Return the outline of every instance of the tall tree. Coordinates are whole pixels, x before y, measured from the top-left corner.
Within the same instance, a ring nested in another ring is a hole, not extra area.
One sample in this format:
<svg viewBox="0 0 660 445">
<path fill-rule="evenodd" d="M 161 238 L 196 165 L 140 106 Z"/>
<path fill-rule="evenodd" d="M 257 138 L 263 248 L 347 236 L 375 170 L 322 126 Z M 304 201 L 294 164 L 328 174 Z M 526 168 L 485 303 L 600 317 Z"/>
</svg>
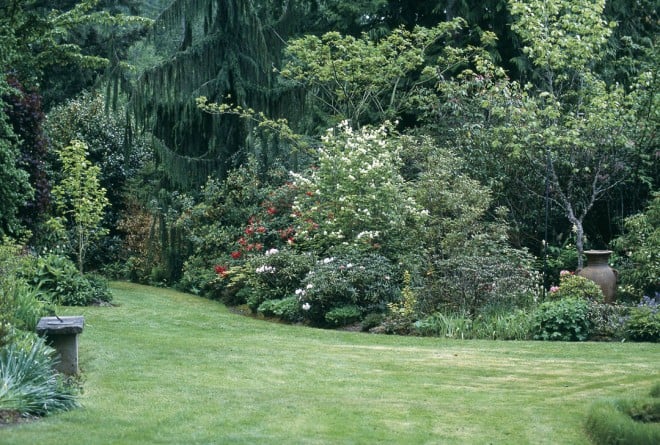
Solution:
<svg viewBox="0 0 660 445">
<path fill-rule="evenodd" d="M 540 171 L 545 170 L 550 195 L 563 211 L 574 228 L 578 253 L 578 268 L 582 268 L 582 254 L 584 247 L 584 219 L 597 201 L 626 178 L 634 144 L 629 132 L 634 116 L 625 91 L 618 86 L 609 86 L 594 73 L 593 69 L 610 34 L 612 25 L 606 22 L 603 16 L 605 0 L 554 0 L 549 2 L 534 0 L 509 0 L 511 11 L 517 19 L 511 27 L 526 43 L 524 50 L 538 73 L 541 80 L 536 90 L 532 89 L 529 101 L 525 105 L 527 125 L 536 126 L 536 131 L 530 132 L 524 139 L 527 154 Z"/>
<path fill-rule="evenodd" d="M 49 147 L 49 142 L 43 125 L 45 118 L 41 104 L 41 96 L 35 91 L 27 91 L 15 77 L 9 76 L 7 80 L 14 92 L 5 96 L 6 109 L 13 131 L 17 137 L 16 144 L 20 151 L 17 166 L 27 172 L 29 176 L 29 181 L 34 190 L 34 195 L 24 203 L 20 212 L 20 218 L 24 226 L 34 233 L 40 223 L 44 222 L 48 210 L 50 206 L 50 187 L 46 163 Z"/>
<path fill-rule="evenodd" d="M 33 196 L 33 191 L 29 183 L 29 174 L 18 166 L 17 161 L 20 157 L 20 152 L 17 138 L 4 110 L 6 106 L 2 99 L 3 93 L 8 93 L 8 88 L 4 88 L 0 81 L 0 209 L 0 235 L 18 235 L 20 230 L 20 223 L 18 217 L 19 212 L 25 202 Z"/>
<path fill-rule="evenodd" d="M 311 11 L 310 3 L 280 0 L 257 2 L 237 0 L 215 0 L 207 2 L 176 0 L 156 20 L 152 38 L 161 41 L 169 40 L 178 42 L 163 62 L 145 71 L 140 77 L 131 99 L 134 113 L 142 127 L 157 137 L 157 151 L 161 164 L 166 165 L 165 178 L 169 188 L 192 189 L 205 182 L 208 176 L 224 177 L 230 167 L 241 162 L 247 150 L 259 152 L 262 158 L 277 156 L 280 145 L 278 141 L 255 140 L 249 124 L 237 117 L 229 115 L 215 116 L 203 113 L 196 107 L 196 97 L 204 96 L 215 102 L 227 101 L 242 107 L 256 109 L 276 118 L 302 109 L 302 96 L 289 86 L 278 82 L 272 67 L 279 66 L 284 40 L 305 25 L 305 18 Z"/>
<path fill-rule="evenodd" d="M 47 70 L 53 66 L 86 69 L 100 69 L 108 65 L 109 60 L 86 51 L 71 38 L 71 31 L 80 26 L 92 24 L 114 27 L 120 25 L 145 23 L 143 19 L 124 15 L 112 15 L 106 11 L 94 10 L 99 0 L 48 2 L 40 0 L 3 0 L 0 4 L 0 175 L 2 179 L 0 187 L 0 202 L 2 206 L 0 221 L 0 233 L 17 233 L 18 227 L 17 215 L 24 203 L 32 197 L 32 190 L 27 181 L 30 177 L 25 169 L 30 169 L 31 178 L 40 194 L 36 198 L 42 203 L 44 180 L 39 164 L 45 143 L 39 129 L 41 113 L 37 103 L 39 88 L 43 83 Z M 71 7 L 63 10 L 52 9 L 56 3 Z"/>
</svg>

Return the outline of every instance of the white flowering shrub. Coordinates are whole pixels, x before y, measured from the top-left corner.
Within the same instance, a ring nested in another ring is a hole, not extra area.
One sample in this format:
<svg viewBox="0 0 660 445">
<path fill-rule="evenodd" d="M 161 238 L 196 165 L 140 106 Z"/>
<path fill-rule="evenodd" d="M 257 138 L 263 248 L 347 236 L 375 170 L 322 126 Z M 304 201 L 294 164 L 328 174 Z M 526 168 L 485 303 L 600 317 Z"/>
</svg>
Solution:
<svg viewBox="0 0 660 445">
<path fill-rule="evenodd" d="M 255 313 L 263 302 L 270 300 L 278 300 L 288 297 L 292 297 L 302 281 L 314 265 L 315 261 L 311 255 L 298 253 L 287 249 L 270 249 L 264 254 L 250 258 L 242 268 L 244 273 L 241 284 L 248 294 L 247 303 Z"/>
<path fill-rule="evenodd" d="M 409 192 L 407 185 L 399 171 L 401 164 L 400 153 L 403 139 L 393 134 L 388 124 L 375 128 L 365 128 L 354 130 L 345 122 L 328 131 L 319 150 L 318 166 L 305 175 L 292 173 L 293 181 L 299 192 L 293 203 L 292 212 L 296 222 L 297 242 L 302 249 L 310 249 L 324 255 L 334 246 L 343 245 L 355 250 L 366 251 L 381 250 L 386 257 L 395 258 L 403 251 L 407 250 L 411 241 L 415 239 L 415 231 L 425 219 L 426 213 Z"/>
<path fill-rule="evenodd" d="M 387 258 L 374 253 L 363 254 L 353 253 L 324 258 L 318 261 L 315 266 L 307 275 L 295 292 L 306 321 L 317 326 L 335 326 L 340 322 L 349 318 L 354 321 L 359 317 L 355 314 L 359 312 L 360 317 L 368 313 L 385 311 L 387 304 L 400 298 L 400 290 L 395 268 Z M 351 307 L 351 317 L 339 316 L 338 308 Z"/>
</svg>

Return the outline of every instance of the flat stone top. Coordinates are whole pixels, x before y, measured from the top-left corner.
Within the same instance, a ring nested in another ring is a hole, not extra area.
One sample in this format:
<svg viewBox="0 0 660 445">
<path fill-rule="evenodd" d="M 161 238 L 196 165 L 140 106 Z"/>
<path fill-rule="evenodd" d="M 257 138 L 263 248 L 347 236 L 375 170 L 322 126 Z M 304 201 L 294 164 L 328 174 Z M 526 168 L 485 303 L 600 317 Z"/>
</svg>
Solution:
<svg viewBox="0 0 660 445">
<path fill-rule="evenodd" d="M 54 335 L 77 334 L 82 332 L 84 327 L 84 316 L 65 316 L 59 317 L 42 317 L 38 323 L 36 330 L 37 334 L 40 335 L 47 334 Z"/>
</svg>

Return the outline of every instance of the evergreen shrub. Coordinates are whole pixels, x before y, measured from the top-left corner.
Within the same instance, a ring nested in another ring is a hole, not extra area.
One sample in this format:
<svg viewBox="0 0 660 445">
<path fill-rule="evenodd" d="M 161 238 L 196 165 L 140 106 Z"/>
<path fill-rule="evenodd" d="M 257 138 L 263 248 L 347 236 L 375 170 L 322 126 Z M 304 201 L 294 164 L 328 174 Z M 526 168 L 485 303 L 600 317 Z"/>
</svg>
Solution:
<svg viewBox="0 0 660 445">
<path fill-rule="evenodd" d="M 349 325 L 359 320 L 362 316 L 362 312 L 358 306 L 354 305 L 349 305 L 330 309 L 325 315 L 325 320 L 330 327 L 339 327 Z"/>
<path fill-rule="evenodd" d="M 282 250 L 272 249 L 261 255 L 250 258 L 243 267 L 244 277 L 243 285 L 251 290 L 247 300 L 248 305 L 254 313 L 264 301 L 271 300 L 277 300 L 293 296 L 302 281 L 314 265 L 315 259 L 309 254 L 300 254 L 288 249 Z"/>
</svg>

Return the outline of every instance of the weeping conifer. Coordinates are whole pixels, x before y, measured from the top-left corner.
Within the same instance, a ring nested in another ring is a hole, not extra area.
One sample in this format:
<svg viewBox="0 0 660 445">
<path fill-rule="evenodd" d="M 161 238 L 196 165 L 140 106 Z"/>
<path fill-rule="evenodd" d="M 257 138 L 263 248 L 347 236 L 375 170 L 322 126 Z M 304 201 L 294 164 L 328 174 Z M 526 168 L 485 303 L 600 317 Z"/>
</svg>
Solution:
<svg viewBox="0 0 660 445">
<path fill-rule="evenodd" d="M 160 247 L 163 278 L 171 282 L 178 280 L 183 262 L 191 250 L 176 223 L 177 205 L 171 192 L 194 192 L 211 177 L 223 179 L 229 169 L 242 163 L 248 154 L 256 155 L 265 170 L 275 158 L 287 160 L 288 145 L 271 134 L 260 137 L 248 121 L 232 115 L 212 115 L 197 109 L 196 98 L 203 96 L 216 103 L 229 102 L 235 105 L 256 110 L 274 118 L 285 117 L 295 122 L 303 112 L 304 94 L 278 82 L 274 68 L 279 66 L 286 40 L 306 27 L 307 19 L 316 13 L 314 0 L 174 0 L 156 19 L 149 37 L 163 61 L 142 73 L 131 91 L 130 110 L 137 127 L 153 135 L 156 161 L 159 165 L 157 230 Z"/>
<path fill-rule="evenodd" d="M 278 82 L 273 68 L 279 65 L 285 40 L 301 26 L 312 2 L 277 0 L 264 1 L 240 0 L 175 0 L 155 21 L 151 37 L 161 48 L 163 42 L 177 41 L 170 56 L 141 75 L 132 94 L 132 109 L 139 127 L 152 133 L 157 140 L 156 153 L 170 187 L 182 190 L 192 190 L 205 182 L 209 176 L 223 178 L 229 168 L 241 162 L 249 151 L 258 151 L 266 164 L 283 149 L 283 142 L 270 139 L 255 140 L 249 123 L 235 116 L 226 115 L 216 116 L 200 112 L 194 100 L 202 95 L 214 102 L 227 102 L 261 111 L 272 117 L 290 117 L 301 112 L 302 95 Z"/>
</svg>

